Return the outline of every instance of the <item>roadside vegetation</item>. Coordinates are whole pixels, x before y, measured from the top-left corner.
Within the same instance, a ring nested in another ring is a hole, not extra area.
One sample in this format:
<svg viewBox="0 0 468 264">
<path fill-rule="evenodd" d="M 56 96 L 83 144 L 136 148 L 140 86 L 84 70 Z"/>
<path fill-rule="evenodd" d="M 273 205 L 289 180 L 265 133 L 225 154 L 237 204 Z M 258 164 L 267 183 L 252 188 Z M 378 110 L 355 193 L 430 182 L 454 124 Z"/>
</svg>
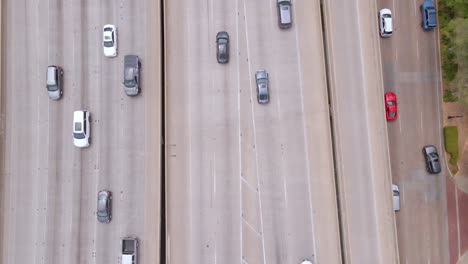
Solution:
<svg viewBox="0 0 468 264">
<path fill-rule="evenodd" d="M 448 127 L 444 127 L 444 139 L 445 147 L 446 151 L 450 154 L 449 167 L 453 174 L 454 174 L 458 171 L 458 167 L 457 165 L 459 153 L 458 136 L 458 127 L 456 126 L 446 126 Z"/>
<path fill-rule="evenodd" d="M 457 101 L 468 107 L 468 0 L 441 0 L 438 4 L 439 9 L 438 12 L 441 37 L 441 53 L 443 77 L 445 91 L 444 92 L 444 102 L 453 102 Z"/>
</svg>

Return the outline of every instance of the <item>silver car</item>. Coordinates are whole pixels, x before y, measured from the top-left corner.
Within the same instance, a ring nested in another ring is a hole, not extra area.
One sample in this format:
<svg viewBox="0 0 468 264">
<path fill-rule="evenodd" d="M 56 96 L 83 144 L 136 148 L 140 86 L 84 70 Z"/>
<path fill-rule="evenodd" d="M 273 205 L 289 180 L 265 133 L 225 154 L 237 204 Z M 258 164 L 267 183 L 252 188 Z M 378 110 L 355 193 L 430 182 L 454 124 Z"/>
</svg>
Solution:
<svg viewBox="0 0 468 264">
<path fill-rule="evenodd" d="M 255 75 L 256 80 L 257 92 L 257 97 L 258 103 L 262 104 L 266 104 L 269 103 L 269 95 L 268 74 L 266 70 L 258 70 Z"/>
<path fill-rule="evenodd" d="M 46 86 L 48 93 L 49 97 L 53 100 L 57 100 L 60 99 L 63 93 L 63 69 L 58 66 L 52 65 L 47 67 L 46 80 Z"/>
<path fill-rule="evenodd" d="M 139 94 L 141 89 L 140 86 L 140 68 L 141 66 L 139 58 L 137 55 L 125 55 L 124 60 L 124 81 L 123 81 L 125 93 L 129 96 L 135 96 Z"/>
<path fill-rule="evenodd" d="M 425 145 L 423 149 L 423 153 L 425 158 L 427 171 L 432 174 L 436 174 L 441 172 L 441 167 L 439 159 L 439 156 L 436 147 L 432 145 Z"/>
<path fill-rule="evenodd" d="M 104 223 L 109 223 L 111 220 L 112 216 L 111 211 L 111 207 L 112 193 L 106 190 L 102 190 L 98 192 L 97 209 L 97 218 L 99 222 Z"/>
<path fill-rule="evenodd" d="M 292 23 L 292 21 L 291 0 L 277 0 L 278 11 L 279 21 L 279 27 L 282 29 L 286 29 L 291 27 Z"/>
<path fill-rule="evenodd" d="M 394 211 L 400 211 L 400 193 L 398 185 L 392 184 L 393 202 L 393 207 Z"/>
</svg>

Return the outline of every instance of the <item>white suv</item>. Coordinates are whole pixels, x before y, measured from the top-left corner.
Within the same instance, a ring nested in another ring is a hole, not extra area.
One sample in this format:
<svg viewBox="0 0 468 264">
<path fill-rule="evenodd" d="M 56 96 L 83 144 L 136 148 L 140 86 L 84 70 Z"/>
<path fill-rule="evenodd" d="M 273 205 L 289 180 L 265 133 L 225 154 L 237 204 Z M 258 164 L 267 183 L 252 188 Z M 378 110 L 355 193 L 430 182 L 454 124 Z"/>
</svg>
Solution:
<svg viewBox="0 0 468 264">
<path fill-rule="evenodd" d="M 89 147 L 90 143 L 90 123 L 89 121 L 90 117 L 90 113 L 87 111 L 80 110 L 74 112 L 73 123 L 73 131 L 74 145 L 77 147 L 83 148 L 85 147 Z"/>
<path fill-rule="evenodd" d="M 392 19 L 392 15 L 391 10 L 384 8 L 379 11 L 379 21 L 380 35 L 383 37 L 390 37 L 392 34 L 393 30 Z"/>
</svg>

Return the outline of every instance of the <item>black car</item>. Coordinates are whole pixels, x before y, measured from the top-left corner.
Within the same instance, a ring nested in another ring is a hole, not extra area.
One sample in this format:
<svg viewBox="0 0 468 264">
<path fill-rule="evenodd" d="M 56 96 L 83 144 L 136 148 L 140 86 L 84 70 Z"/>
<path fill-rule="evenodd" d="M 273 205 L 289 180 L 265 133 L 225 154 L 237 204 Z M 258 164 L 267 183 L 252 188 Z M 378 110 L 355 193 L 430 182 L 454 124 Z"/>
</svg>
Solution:
<svg viewBox="0 0 468 264">
<path fill-rule="evenodd" d="M 110 222 L 112 217 L 111 212 L 111 205 L 112 195 L 111 191 L 103 190 L 98 192 L 97 209 L 97 218 L 99 222 L 104 223 L 108 223 Z"/>
<path fill-rule="evenodd" d="M 216 37 L 217 49 L 217 62 L 223 64 L 228 63 L 229 59 L 229 36 L 227 32 L 223 31 L 217 33 Z"/>
<path fill-rule="evenodd" d="M 427 171 L 432 174 L 436 174 L 441 172 L 441 167 L 439 159 L 439 156 L 436 147 L 432 145 L 427 145 L 423 147 L 423 152 L 425 159 L 426 163 Z"/>
</svg>

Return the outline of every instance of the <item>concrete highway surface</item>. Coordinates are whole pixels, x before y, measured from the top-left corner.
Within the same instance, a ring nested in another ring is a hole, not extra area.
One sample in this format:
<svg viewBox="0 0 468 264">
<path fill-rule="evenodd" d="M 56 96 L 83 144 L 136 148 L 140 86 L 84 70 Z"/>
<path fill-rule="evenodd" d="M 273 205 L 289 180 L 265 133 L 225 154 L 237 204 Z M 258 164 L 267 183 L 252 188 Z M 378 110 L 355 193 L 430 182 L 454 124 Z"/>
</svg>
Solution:
<svg viewBox="0 0 468 264">
<path fill-rule="evenodd" d="M 278 26 L 278 12 L 275 0 L 172 0 L 163 2 L 144 0 L 80 0 L 7 0 L 2 2 L 2 86 L 0 107 L 1 169 L 1 263 L 120 263 L 120 238 L 134 235 L 140 240 L 139 263 L 238 263 L 295 264 L 307 259 L 315 263 L 448 263 L 448 244 L 444 169 L 442 175 L 428 175 L 420 149 L 427 144 L 435 144 L 442 152 L 440 126 L 440 75 L 438 61 L 437 32 L 423 32 L 420 27 L 419 2 L 362 1 L 293 1 L 293 26 L 283 31 Z M 129 98 L 123 91 L 123 59 L 126 54 L 140 55 L 142 94 Z M 91 114 L 91 147 L 84 149 L 73 147 L 72 114 L 74 110 L 89 110 Z M 59 64 L 64 70 L 64 97 L 58 101 L 49 100 L 46 89 L 46 67 Z M 114 23 L 118 29 L 119 55 L 115 58 L 105 58 L 102 49 L 102 26 Z M 108 225 L 96 220 L 97 191 L 105 189 L 113 191 L 112 220 Z M 394 35 L 388 39 L 379 39 L 376 11 L 386 6 L 394 11 Z M 257 102 L 255 72 L 261 68 L 269 72 L 270 103 L 262 106 Z M 395 91 L 399 99 L 399 119 L 393 123 L 385 122 L 383 91 Z M 224 65 L 217 63 L 215 36 L 221 30 L 230 34 L 230 62 Z M 401 187 L 401 211 L 395 215 L 392 206 L 391 180 Z M 161 208 L 162 176 L 165 180 L 165 208 Z M 161 31 L 161 10 L 164 14 L 164 31 Z"/>
<path fill-rule="evenodd" d="M 318 263 L 340 263 L 341 259 L 327 96 L 319 1 L 296 1 L 293 7 L 294 24 L 290 30 L 279 30 L 276 1 L 263 0 L 213 1 L 175 0 L 166 2 L 165 12 L 166 36 L 166 67 L 167 221 L 167 263 L 299 263 L 306 258 Z M 254 74 L 259 68 L 269 71 L 271 102 L 267 105 L 257 104 Z M 224 30 L 230 34 L 230 62 L 225 65 L 218 64 L 216 58 L 215 35 Z"/>
<path fill-rule="evenodd" d="M 2 205 L 4 209 L 1 263 L 119 263 L 120 238 L 128 235 L 137 236 L 140 240 L 139 257 L 142 263 L 156 263 L 159 259 L 160 183 L 160 87 L 159 40 L 153 28 L 160 24 L 158 4 L 140 0 L 107 1 L 35 0 L 3 0 L 3 52 L 2 115 L 5 127 L 2 171 L 3 183 Z M 122 87 L 124 54 L 138 54 L 142 61 L 142 94 L 134 98 L 126 97 Z M 84 149 L 73 147 L 72 123 L 73 110 L 85 109 L 91 111 L 91 147 Z M 64 97 L 59 101 L 49 100 L 46 89 L 46 67 L 52 63 L 64 68 Z M 108 23 L 116 24 L 119 32 L 119 57 L 105 58 L 102 51 L 102 26 Z M 113 218 L 109 224 L 98 223 L 96 216 L 97 191 L 107 189 L 113 192 L 112 210 Z"/>
<path fill-rule="evenodd" d="M 381 40 L 381 49 L 385 91 L 394 91 L 398 97 L 398 105 L 399 115 L 398 120 L 388 123 L 388 129 L 393 177 L 394 184 L 399 185 L 401 198 L 401 211 L 396 214 L 400 258 L 403 263 L 449 263 L 447 209 L 445 178 L 447 173 L 444 161 L 441 129 L 441 97 L 439 56 L 437 31 L 424 32 L 421 27 L 421 14 L 419 7 L 422 1 L 403 2 L 382 0 L 378 5 L 379 9 L 384 7 L 392 9 L 394 32 L 391 38 Z M 429 174 L 426 170 L 422 149 L 426 144 L 433 144 L 437 147 L 441 156 L 442 172 L 438 175 Z"/>
<path fill-rule="evenodd" d="M 330 93 L 334 134 L 336 166 L 341 216 L 344 263 L 398 263 L 398 249 L 396 245 L 396 234 L 392 204 L 391 182 L 387 136 L 383 100 L 382 76 L 380 62 L 376 6 L 374 1 L 367 0 L 363 1 L 325 1 L 324 7 L 325 29 L 329 67 Z"/>
</svg>

